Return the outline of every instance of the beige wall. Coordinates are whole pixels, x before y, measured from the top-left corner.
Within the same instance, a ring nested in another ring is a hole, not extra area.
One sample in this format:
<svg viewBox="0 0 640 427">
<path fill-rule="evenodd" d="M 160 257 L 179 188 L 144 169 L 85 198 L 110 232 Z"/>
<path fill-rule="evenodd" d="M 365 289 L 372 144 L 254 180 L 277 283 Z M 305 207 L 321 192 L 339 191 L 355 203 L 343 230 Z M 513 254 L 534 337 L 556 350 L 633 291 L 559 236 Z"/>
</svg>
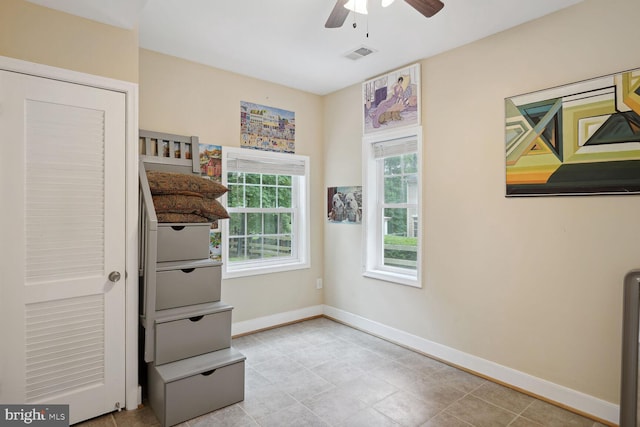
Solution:
<svg viewBox="0 0 640 427">
<path fill-rule="evenodd" d="M 40 6 L 21 0 L 1 0 L 0 5 L 0 55 L 33 62 L 131 82 L 138 82 L 138 34 L 136 30 L 126 30 L 88 20 Z"/>
<path fill-rule="evenodd" d="M 424 338 L 617 404 L 619 397 L 622 278 L 628 270 L 639 266 L 640 196 L 505 198 L 504 143 L 504 98 L 632 68 L 639 67 L 636 18 L 640 13 L 638 0 L 588 0 L 576 6 L 441 55 L 421 61 L 422 75 L 424 156 L 423 219 L 424 230 L 423 289 L 416 289 L 363 278 L 360 273 L 362 246 L 357 227 L 325 226 L 325 303 Z M 325 166 L 326 186 L 361 184 L 361 145 L 360 88 L 359 84 L 325 97 Z"/>
<path fill-rule="evenodd" d="M 322 277 L 323 265 L 323 170 L 322 159 L 323 123 L 323 103 L 321 97 L 296 90 L 149 51 L 140 49 L 140 128 L 149 130 L 198 136 L 201 143 L 233 147 L 240 146 L 240 102 L 244 100 L 296 112 L 296 153 L 311 157 L 311 268 L 307 269 L 227 280 L 223 281 L 222 298 L 225 302 L 234 306 L 233 321 L 237 322 L 304 308 L 322 303 L 322 291 L 315 288 L 316 278 Z"/>
</svg>

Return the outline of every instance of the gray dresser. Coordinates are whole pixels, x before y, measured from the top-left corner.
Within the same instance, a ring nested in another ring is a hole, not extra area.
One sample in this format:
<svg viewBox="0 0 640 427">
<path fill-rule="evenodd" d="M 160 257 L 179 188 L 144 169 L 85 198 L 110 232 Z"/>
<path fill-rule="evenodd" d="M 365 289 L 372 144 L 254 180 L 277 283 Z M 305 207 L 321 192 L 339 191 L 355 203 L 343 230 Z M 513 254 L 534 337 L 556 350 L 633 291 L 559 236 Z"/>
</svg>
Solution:
<svg viewBox="0 0 640 427">
<path fill-rule="evenodd" d="M 147 373 L 147 392 L 150 404 L 162 426 L 171 426 L 244 400 L 245 356 L 231 347 L 232 307 L 221 301 L 221 263 L 209 259 L 210 223 L 158 223 L 145 170 L 159 170 L 191 174 L 199 172 L 198 138 L 140 130 L 140 185 L 140 318 L 143 329 L 143 356 Z"/>
</svg>

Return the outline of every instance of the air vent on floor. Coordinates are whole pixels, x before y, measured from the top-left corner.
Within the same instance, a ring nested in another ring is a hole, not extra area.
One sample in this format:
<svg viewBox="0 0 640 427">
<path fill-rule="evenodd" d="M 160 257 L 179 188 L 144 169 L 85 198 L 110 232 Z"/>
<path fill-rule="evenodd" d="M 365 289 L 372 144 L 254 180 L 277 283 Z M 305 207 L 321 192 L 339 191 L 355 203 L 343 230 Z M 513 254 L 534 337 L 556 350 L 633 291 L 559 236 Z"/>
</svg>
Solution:
<svg viewBox="0 0 640 427">
<path fill-rule="evenodd" d="M 348 52 L 344 55 L 345 57 L 350 59 L 355 60 L 362 58 L 375 52 L 377 51 L 373 49 L 368 47 L 362 46 L 353 50 Z"/>
</svg>

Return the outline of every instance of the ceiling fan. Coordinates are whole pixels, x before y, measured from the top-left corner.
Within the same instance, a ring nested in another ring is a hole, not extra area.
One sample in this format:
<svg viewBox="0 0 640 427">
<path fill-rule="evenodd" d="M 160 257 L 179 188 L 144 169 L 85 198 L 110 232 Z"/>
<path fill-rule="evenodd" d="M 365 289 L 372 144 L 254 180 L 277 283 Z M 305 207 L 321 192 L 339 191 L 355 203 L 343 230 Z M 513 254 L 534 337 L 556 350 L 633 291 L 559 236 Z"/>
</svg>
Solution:
<svg viewBox="0 0 640 427">
<path fill-rule="evenodd" d="M 325 28 L 338 28 L 342 26 L 349 12 L 354 9 L 347 4 L 355 2 L 352 0 L 336 0 L 336 3 L 325 24 Z M 439 0 L 404 0 L 407 3 L 419 12 L 426 17 L 431 17 L 441 10 L 445 5 Z M 382 2 L 385 7 L 392 3 L 394 0 L 383 0 Z"/>
</svg>

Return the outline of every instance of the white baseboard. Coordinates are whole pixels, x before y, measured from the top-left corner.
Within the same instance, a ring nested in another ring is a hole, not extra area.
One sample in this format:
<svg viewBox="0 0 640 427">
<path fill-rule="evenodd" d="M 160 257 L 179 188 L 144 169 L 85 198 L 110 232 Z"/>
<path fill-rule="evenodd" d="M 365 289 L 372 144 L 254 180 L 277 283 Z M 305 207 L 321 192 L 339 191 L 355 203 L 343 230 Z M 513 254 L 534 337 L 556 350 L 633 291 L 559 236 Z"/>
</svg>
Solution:
<svg viewBox="0 0 640 427">
<path fill-rule="evenodd" d="M 463 352 L 405 332 L 345 311 L 325 305 L 323 311 L 326 316 L 380 337 L 469 370 L 490 378 L 581 412 L 606 421 L 617 424 L 619 419 L 619 406 L 614 404 L 568 388 Z"/>
<path fill-rule="evenodd" d="M 317 305 L 287 312 L 280 313 L 240 322 L 236 322 L 232 324 L 232 336 L 240 335 L 258 331 L 264 329 L 270 328 L 316 316 L 320 316 L 323 315 L 323 305 Z"/>
</svg>

